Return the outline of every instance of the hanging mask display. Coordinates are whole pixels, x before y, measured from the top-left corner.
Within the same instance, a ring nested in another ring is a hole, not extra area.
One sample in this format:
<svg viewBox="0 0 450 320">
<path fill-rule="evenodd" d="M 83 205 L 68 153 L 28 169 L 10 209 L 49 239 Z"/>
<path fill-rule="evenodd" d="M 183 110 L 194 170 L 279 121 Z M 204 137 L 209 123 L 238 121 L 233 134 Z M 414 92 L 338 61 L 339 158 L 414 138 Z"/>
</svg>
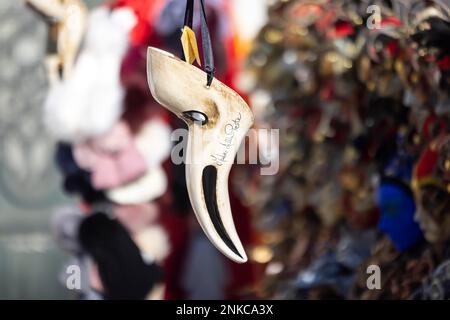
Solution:
<svg viewBox="0 0 450 320">
<path fill-rule="evenodd" d="M 235 156 L 242 140 L 253 123 L 253 114 L 243 99 L 235 92 L 214 78 L 214 61 L 211 42 L 207 25 L 204 1 L 201 0 L 201 20 L 204 62 L 203 63 L 205 72 L 189 63 L 197 59 L 196 42 L 191 29 L 194 6 L 194 0 L 187 0 L 185 27 L 182 37 L 182 41 L 185 52 L 186 62 L 165 51 L 155 48 L 148 48 L 148 81 L 151 93 L 158 102 L 187 123 L 189 128 L 189 135 L 186 156 L 186 177 L 188 191 L 192 206 L 200 224 L 211 241 L 220 251 L 233 260 L 240 263 L 247 262 L 247 257 L 237 234 L 233 221 L 228 192 L 228 176 Z"/>
<path fill-rule="evenodd" d="M 414 172 L 413 186 L 418 207 L 416 218 L 422 229 L 427 240 L 433 243 L 441 243 L 447 241 L 450 237 L 450 217 L 449 219 L 450 205 L 449 186 L 450 182 L 448 173 L 450 166 L 448 149 L 450 140 L 448 135 L 434 140 L 430 144 L 423 152 L 419 160 L 416 165 Z"/>
<path fill-rule="evenodd" d="M 136 22 L 136 17 L 130 9 L 124 8 L 111 11 L 105 7 L 100 7 L 91 11 L 89 15 L 89 21 L 83 47 L 71 73 L 70 77 L 63 79 L 50 88 L 44 107 L 44 122 L 48 130 L 54 138 L 68 142 L 81 142 L 93 137 L 107 133 L 121 117 L 123 110 L 124 89 L 120 81 L 120 74 L 121 64 L 129 45 L 128 34 Z"/>
<path fill-rule="evenodd" d="M 88 12 L 83 0 L 26 0 L 26 3 L 35 11 L 44 18 L 48 25 L 48 49 L 46 62 L 49 81 L 53 85 L 59 78 L 67 79 L 71 74 L 83 40 L 86 31 L 88 19 Z"/>
<path fill-rule="evenodd" d="M 84 218 L 79 227 L 78 238 L 83 248 L 92 258 L 97 265 L 99 276 L 103 285 L 104 293 L 105 298 L 114 300 L 119 299 L 128 299 L 141 300 L 145 299 L 150 292 L 162 279 L 162 272 L 159 266 L 153 263 L 147 263 L 144 259 L 139 249 L 124 226 L 116 219 L 114 219 L 102 212 L 95 212 Z"/>
</svg>

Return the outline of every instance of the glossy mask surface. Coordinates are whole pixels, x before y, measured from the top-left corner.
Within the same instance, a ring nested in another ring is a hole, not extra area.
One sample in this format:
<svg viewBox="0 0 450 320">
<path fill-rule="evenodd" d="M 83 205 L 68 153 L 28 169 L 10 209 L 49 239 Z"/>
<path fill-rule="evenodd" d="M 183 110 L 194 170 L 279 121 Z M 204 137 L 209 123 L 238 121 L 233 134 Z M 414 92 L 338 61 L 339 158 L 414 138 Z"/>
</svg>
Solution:
<svg viewBox="0 0 450 320">
<path fill-rule="evenodd" d="M 147 64 L 148 83 L 153 96 L 159 103 L 182 119 L 188 124 L 189 134 L 186 156 L 186 177 L 188 192 L 193 209 L 200 224 L 210 240 L 220 251 L 235 262 L 242 263 L 248 260 L 235 228 L 231 211 L 228 190 L 228 178 L 235 156 L 244 137 L 253 123 L 254 117 L 249 107 L 239 95 L 216 79 L 212 83 L 210 88 L 206 87 L 206 73 L 199 69 L 179 59 L 170 53 L 151 47 L 148 49 Z"/>
</svg>

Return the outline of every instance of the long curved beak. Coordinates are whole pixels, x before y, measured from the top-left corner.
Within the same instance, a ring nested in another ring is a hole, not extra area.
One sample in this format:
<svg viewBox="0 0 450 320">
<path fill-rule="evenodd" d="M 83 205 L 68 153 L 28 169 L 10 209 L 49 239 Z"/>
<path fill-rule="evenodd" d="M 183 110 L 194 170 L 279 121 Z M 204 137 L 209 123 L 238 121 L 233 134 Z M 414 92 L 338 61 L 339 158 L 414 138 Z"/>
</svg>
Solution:
<svg viewBox="0 0 450 320">
<path fill-rule="evenodd" d="M 150 47 L 147 56 L 147 69 L 148 83 L 153 97 L 162 105 L 182 119 L 188 124 L 189 134 L 186 156 L 186 181 L 191 204 L 200 225 L 212 243 L 225 255 L 236 262 L 243 263 L 247 261 L 247 257 L 234 225 L 230 204 L 228 190 L 228 177 L 237 152 L 241 143 L 254 121 L 253 115 L 249 107 L 241 97 L 231 89 L 215 79 L 210 88 L 206 87 L 206 73 L 199 69 L 179 59 L 170 53 Z"/>
</svg>

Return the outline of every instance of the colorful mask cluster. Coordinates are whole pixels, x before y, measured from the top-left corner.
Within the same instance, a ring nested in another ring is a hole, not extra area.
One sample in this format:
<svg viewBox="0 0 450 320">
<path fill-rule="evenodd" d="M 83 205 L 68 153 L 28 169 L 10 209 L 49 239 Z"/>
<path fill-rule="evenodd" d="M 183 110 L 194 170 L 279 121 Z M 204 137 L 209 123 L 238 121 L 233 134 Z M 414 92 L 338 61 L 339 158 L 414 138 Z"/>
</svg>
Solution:
<svg viewBox="0 0 450 320">
<path fill-rule="evenodd" d="M 301 298 L 409 298 L 437 265 L 447 259 L 442 250 L 434 251 L 438 243 L 445 246 L 450 239 L 449 137 L 450 111 L 449 89 L 450 51 L 447 40 L 450 33 L 449 6 L 442 1 L 309 1 L 291 0 L 275 2 L 269 9 L 269 20 L 254 43 L 243 78 L 252 80 L 252 85 L 247 88 L 258 126 L 280 129 L 279 173 L 274 176 L 246 175 L 248 190 L 241 190 L 244 197 L 252 206 L 257 227 L 262 233 L 261 246 L 271 253 L 266 262 L 266 282 L 262 290 L 266 296 Z M 383 285 L 382 294 L 367 293 L 365 260 L 380 265 L 383 273 L 390 272 L 394 275 Z M 359 233 L 350 242 L 348 235 Z M 381 236 L 369 237 L 376 232 Z M 424 244 L 423 236 L 430 242 Z"/>
</svg>

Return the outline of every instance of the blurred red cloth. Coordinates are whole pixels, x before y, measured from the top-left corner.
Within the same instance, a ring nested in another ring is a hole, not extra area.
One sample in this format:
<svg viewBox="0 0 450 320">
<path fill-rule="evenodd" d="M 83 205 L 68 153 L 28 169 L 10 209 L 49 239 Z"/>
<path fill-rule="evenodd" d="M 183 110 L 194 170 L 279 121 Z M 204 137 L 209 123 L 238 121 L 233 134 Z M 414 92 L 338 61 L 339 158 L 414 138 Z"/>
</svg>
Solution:
<svg viewBox="0 0 450 320">
<path fill-rule="evenodd" d="M 162 8 L 166 0 L 117 0 L 112 2 L 111 8 L 121 8 L 125 7 L 133 9 L 133 10 L 136 15 L 137 19 L 137 23 L 131 32 L 130 37 L 130 41 L 133 46 L 139 46 L 144 45 L 150 42 L 154 34 L 154 29 L 152 25 L 154 18 Z"/>
</svg>

